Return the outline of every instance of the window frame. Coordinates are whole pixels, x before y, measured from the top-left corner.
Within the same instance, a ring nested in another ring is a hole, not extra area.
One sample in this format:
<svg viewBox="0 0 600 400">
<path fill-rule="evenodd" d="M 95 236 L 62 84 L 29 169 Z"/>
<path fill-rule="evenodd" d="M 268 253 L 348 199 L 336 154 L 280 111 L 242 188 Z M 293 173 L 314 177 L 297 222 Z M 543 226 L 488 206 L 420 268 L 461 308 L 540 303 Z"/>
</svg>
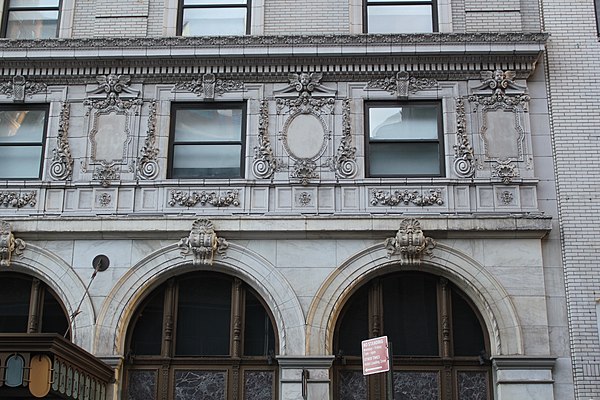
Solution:
<svg viewBox="0 0 600 400">
<path fill-rule="evenodd" d="M 229 101 L 227 102 L 173 102 L 171 105 L 171 118 L 169 139 L 167 179 L 179 179 L 183 180 L 206 179 L 214 180 L 223 179 L 245 179 L 245 154 L 247 127 L 247 101 Z M 178 177 L 173 175 L 174 169 L 173 167 L 175 147 L 179 145 L 204 145 L 208 146 L 215 145 L 240 145 L 239 176 L 217 177 L 195 176 L 197 177 Z M 232 141 L 228 140 L 218 141 L 175 141 L 177 112 L 179 110 L 204 110 L 209 110 L 230 109 L 241 110 L 242 114 L 241 121 L 240 141 Z"/>
<path fill-rule="evenodd" d="M 368 0 L 363 0 L 363 33 L 370 33 L 368 26 L 369 7 L 386 6 L 395 6 L 400 7 L 404 6 L 427 5 L 431 5 L 432 31 L 430 32 L 411 32 L 414 33 L 427 33 L 438 32 L 439 28 L 438 7 L 437 0 L 418 0 L 404 1 L 400 0 L 396 1 Z M 391 34 L 400 32 L 388 32 Z"/>
<path fill-rule="evenodd" d="M 364 121 L 365 143 L 365 174 L 367 178 L 436 178 L 445 176 L 445 147 L 444 140 L 442 100 L 420 100 L 398 101 L 376 100 L 374 101 L 365 101 L 364 106 Z M 369 110 L 375 108 L 392 108 L 405 106 L 410 105 L 436 106 L 437 112 L 437 127 L 438 131 L 437 140 L 431 139 L 420 139 L 408 140 L 404 139 L 392 140 L 385 140 L 386 143 L 405 143 L 409 144 L 430 143 L 438 143 L 438 154 L 439 172 L 436 174 L 404 174 L 400 172 L 395 173 L 375 174 L 371 174 L 371 162 L 372 158 L 370 152 L 371 143 L 378 143 L 378 141 L 372 141 L 370 137 L 370 125 Z"/>
<path fill-rule="evenodd" d="M 47 135 L 49 120 L 49 105 L 41 103 L 32 104 L 26 103 L 16 103 L 7 104 L 5 103 L 0 105 L 0 112 L 5 111 L 21 111 L 40 110 L 45 112 L 44 124 L 40 142 L 28 142 L 0 143 L 0 148 L 20 146 L 31 147 L 40 147 L 40 157 L 38 175 L 35 177 L 19 177 L 7 178 L 0 175 L 0 180 L 7 180 L 11 181 L 18 180 L 41 180 L 45 161 L 45 150 Z"/>
<path fill-rule="evenodd" d="M 233 8 L 239 8 L 246 7 L 246 18 L 245 35 L 250 34 L 251 24 L 251 10 L 252 6 L 251 1 L 253 0 L 246 0 L 246 5 L 232 3 L 222 4 L 186 5 L 185 2 L 187 0 L 178 0 L 177 24 L 176 31 L 176 36 L 182 36 L 183 28 L 183 24 L 184 14 L 186 9 L 210 9 Z M 238 36 L 232 34 L 230 36 Z"/>
<path fill-rule="evenodd" d="M 58 11 L 56 22 L 56 30 L 55 34 L 52 38 L 58 38 L 59 36 L 61 16 L 62 4 L 62 0 L 58 0 L 58 4 L 56 7 L 42 6 L 37 7 L 33 6 L 27 7 L 11 7 L 11 1 L 13 0 L 5 1 L 4 6 L 2 20 L 2 27 L 1 32 L 2 38 L 13 39 L 20 39 L 7 37 L 8 26 L 9 16 L 11 12 L 16 11 Z M 32 38 L 35 39 L 47 39 L 45 38 Z"/>
</svg>

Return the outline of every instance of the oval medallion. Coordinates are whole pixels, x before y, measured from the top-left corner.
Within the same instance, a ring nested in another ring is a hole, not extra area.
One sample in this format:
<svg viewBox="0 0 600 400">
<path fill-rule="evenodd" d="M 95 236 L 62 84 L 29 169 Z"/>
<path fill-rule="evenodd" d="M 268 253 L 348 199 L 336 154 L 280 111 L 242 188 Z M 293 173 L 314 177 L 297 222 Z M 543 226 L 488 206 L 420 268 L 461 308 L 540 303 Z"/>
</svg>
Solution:
<svg viewBox="0 0 600 400">
<path fill-rule="evenodd" d="M 291 156 L 298 159 L 313 159 L 319 156 L 322 152 L 325 142 L 325 128 L 319 118 L 311 114 L 298 114 L 290 119 L 287 124 L 287 128 L 285 138 L 286 147 Z"/>
</svg>

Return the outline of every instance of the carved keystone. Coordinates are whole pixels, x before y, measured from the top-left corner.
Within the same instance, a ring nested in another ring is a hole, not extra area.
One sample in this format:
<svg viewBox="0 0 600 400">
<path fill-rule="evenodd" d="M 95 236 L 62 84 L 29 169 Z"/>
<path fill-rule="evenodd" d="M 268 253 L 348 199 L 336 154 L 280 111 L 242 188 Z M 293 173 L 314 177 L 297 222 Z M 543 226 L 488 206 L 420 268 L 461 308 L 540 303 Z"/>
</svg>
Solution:
<svg viewBox="0 0 600 400">
<path fill-rule="evenodd" d="M 420 265 L 422 257 L 426 254 L 429 255 L 437 243 L 431 238 L 425 237 L 421 229 L 419 220 L 414 219 L 406 219 L 401 222 L 400 227 L 395 237 L 387 238 L 384 243 L 385 247 L 388 251 L 388 257 L 398 254 L 400 255 L 401 264 L 416 265 Z"/>
<path fill-rule="evenodd" d="M 229 245 L 226 240 L 222 238 L 218 238 L 215 232 L 213 223 L 207 219 L 198 219 L 192 224 L 192 228 L 188 237 L 180 239 L 178 246 L 181 250 L 182 256 L 194 254 L 193 265 L 212 265 L 215 252 L 223 256 Z"/>
<path fill-rule="evenodd" d="M 11 259 L 13 254 L 20 256 L 25 248 L 26 246 L 25 242 L 20 239 L 16 239 L 12 233 L 12 229 L 10 224 L 5 221 L 0 221 L 0 267 L 10 267 Z"/>
</svg>

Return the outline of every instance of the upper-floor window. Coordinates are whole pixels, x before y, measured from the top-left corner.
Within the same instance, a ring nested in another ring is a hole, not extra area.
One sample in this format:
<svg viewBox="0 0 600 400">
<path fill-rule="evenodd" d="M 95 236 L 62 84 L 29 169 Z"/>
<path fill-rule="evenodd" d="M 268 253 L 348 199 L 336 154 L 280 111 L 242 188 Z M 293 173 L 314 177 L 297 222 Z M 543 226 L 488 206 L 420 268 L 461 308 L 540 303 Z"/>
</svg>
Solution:
<svg viewBox="0 0 600 400">
<path fill-rule="evenodd" d="M 437 10 L 436 0 L 365 0 L 364 9 L 365 32 L 372 33 L 424 33 L 437 31 Z"/>
<path fill-rule="evenodd" d="M 3 26 L 3 37 L 18 39 L 40 39 L 57 37 L 58 27 L 60 0 L 10 0 L 5 3 Z"/>
<path fill-rule="evenodd" d="M 41 175 L 41 169 L 44 150 L 44 139 L 47 125 L 48 109 L 46 105 L 10 105 L 0 105 L 0 179 L 39 179 Z"/>
<path fill-rule="evenodd" d="M 180 0 L 178 23 L 178 34 L 184 36 L 225 35 L 243 35 L 249 33 L 250 9 L 249 0 Z"/>
<path fill-rule="evenodd" d="M 373 177 L 441 176 L 443 172 L 443 153 L 441 104 L 437 102 L 420 102 L 374 102 L 366 103 L 365 112 L 367 142 L 367 175 Z"/>
<path fill-rule="evenodd" d="M 169 173 L 169 178 L 243 178 L 243 166 L 245 127 L 245 103 L 237 103 L 174 103 L 172 107 L 171 139 Z"/>
</svg>

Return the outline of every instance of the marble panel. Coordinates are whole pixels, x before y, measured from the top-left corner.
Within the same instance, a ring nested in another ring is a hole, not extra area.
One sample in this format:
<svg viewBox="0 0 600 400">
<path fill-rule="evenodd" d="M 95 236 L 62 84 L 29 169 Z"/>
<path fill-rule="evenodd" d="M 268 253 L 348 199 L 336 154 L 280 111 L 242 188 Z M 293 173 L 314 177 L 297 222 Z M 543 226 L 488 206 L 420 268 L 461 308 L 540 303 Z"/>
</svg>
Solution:
<svg viewBox="0 0 600 400">
<path fill-rule="evenodd" d="M 487 400 L 488 386 L 488 377 L 487 372 L 475 371 L 459 371 L 457 374 L 459 400 Z"/>
<path fill-rule="evenodd" d="M 87 211 L 92 209 L 94 202 L 94 195 L 93 190 L 81 189 L 76 193 L 77 199 L 77 209 L 81 210 L 85 210 Z"/>
<path fill-rule="evenodd" d="M 274 375 L 273 371 L 245 371 L 244 376 L 244 400 L 269 400 L 273 399 Z"/>
<path fill-rule="evenodd" d="M 453 187 L 454 199 L 454 209 L 468 210 L 470 207 L 470 192 L 469 187 Z"/>
<path fill-rule="evenodd" d="M 366 378 L 359 369 L 358 371 L 340 371 L 338 378 L 338 391 L 340 400 L 362 400 L 367 398 L 367 385 Z"/>
<path fill-rule="evenodd" d="M 517 240 L 505 239 L 491 239 L 489 240 L 484 240 L 484 261 L 485 265 L 494 266 L 525 266 L 529 267 L 536 266 L 542 266 L 541 248 L 540 241 L 535 239 L 521 239 Z"/>
<path fill-rule="evenodd" d="M 195 371 L 177 370 L 175 373 L 175 381 L 174 396 L 176 400 L 193 400 L 197 399 L 210 400 L 226 400 L 226 371 Z"/>
<path fill-rule="evenodd" d="M 297 240 L 293 241 L 277 241 L 277 260 L 276 264 L 278 268 L 331 268 L 335 266 L 335 242 L 331 241 L 303 240 Z"/>
<path fill-rule="evenodd" d="M 269 200 L 269 189 L 264 187 L 255 188 L 251 188 L 250 193 L 250 204 L 248 205 L 249 209 L 255 212 L 265 212 L 268 210 Z"/>
<path fill-rule="evenodd" d="M 139 199 L 136 205 L 136 209 L 140 211 L 154 211 L 158 210 L 159 189 L 155 188 L 142 188 L 138 193 Z"/>
<path fill-rule="evenodd" d="M 276 188 L 275 197 L 276 210 L 274 211 L 281 210 L 290 210 L 292 207 L 293 201 L 291 188 Z"/>
<path fill-rule="evenodd" d="M 494 206 L 494 193 L 493 188 L 489 187 L 477 187 L 478 208 L 483 208 L 492 209 Z"/>
<path fill-rule="evenodd" d="M 360 201 L 359 203 L 360 196 L 360 192 L 358 188 L 354 187 L 349 188 L 345 187 L 341 188 L 341 197 L 341 203 L 342 211 L 357 211 L 360 207 Z"/>
<path fill-rule="evenodd" d="M 432 372 L 412 371 L 395 371 L 393 375 L 394 376 L 393 383 L 394 398 L 398 399 L 415 400 L 440 400 L 440 377 L 437 371 Z"/>
<path fill-rule="evenodd" d="M 63 208 L 63 201 L 65 193 L 63 189 L 50 189 L 46 191 L 45 212 L 61 212 Z"/>
</svg>

